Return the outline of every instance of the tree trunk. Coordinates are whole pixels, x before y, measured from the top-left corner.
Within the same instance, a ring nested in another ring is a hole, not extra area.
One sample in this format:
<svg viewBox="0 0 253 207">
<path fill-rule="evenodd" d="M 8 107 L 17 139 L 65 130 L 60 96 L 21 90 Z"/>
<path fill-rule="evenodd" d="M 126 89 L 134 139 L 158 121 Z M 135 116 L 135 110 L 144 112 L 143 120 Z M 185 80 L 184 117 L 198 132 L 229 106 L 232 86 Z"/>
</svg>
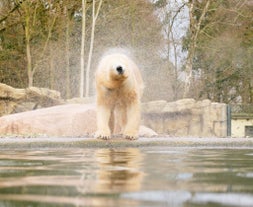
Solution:
<svg viewBox="0 0 253 207">
<path fill-rule="evenodd" d="M 26 12 L 25 23 L 25 34 L 26 46 L 26 50 L 27 66 L 28 83 L 28 87 L 32 87 L 33 85 L 33 78 L 32 61 L 31 53 L 30 42 L 30 15 L 28 10 L 28 8 Z"/>
<path fill-rule="evenodd" d="M 50 63 L 49 65 L 50 69 L 49 67 L 50 75 L 50 89 L 55 89 L 55 69 L 54 64 L 53 49 L 51 44 L 49 48 L 50 50 Z"/>
<path fill-rule="evenodd" d="M 79 97 L 82 98 L 83 98 L 84 92 L 84 57 L 85 37 L 86 21 L 86 0 L 82 0 L 82 31 L 81 44 L 81 48 L 80 65 L 80 80 Z"/>
<path fill-rule="evenodd" d="M 65 8 L 66 22 L 66 32 L 65 34 L 66 38 L 65 36 L 66 43 L 65 47 L 66 63 L 66 93 L 65 91 L 66 95 L 66 98 L 69 99 L 70 97 L 70 57 L 69 50 L 70 46 L 69 35 L 70 25 L 68 13 L 66 5 Z"/>
<path fill-rule="evenodd" d="M 88 97 L 89 95 L 89 90 L 90 86 L 89 81 L 90 78 L 89 77 L 91 64 L 91 60 L 93 51 L 94 41 L 94 37 L 96 21 L 97 17 L 98 17 L 99 11 L 101 7 L 103 0 L 100 0 L 99 3 L 97 10 L 96 12 L 95 9 L 95 1 L 93 1 L 92 10 L 92 21 L 91 38 L 89 52 L 88 56 L 88 60 L 86 70 L 86 88 L 85 97 Z"/>
</svg>

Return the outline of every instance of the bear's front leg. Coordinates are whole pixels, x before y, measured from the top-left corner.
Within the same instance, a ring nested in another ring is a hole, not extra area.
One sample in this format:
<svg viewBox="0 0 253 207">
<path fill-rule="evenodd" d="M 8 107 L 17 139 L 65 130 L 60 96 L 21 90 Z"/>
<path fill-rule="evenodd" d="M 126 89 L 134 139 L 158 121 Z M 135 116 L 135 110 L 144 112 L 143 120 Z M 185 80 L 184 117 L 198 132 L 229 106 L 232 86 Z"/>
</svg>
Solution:
<svg viewBox="0 0 253 207">
<path fill-rule="evenodd" d="M 99 138 L 107 140 L 111 138 L 111 132 L 109 127 L 109 123 L 111 112 L 110 108 L 104 105 L 98 105 L 97 108 L 97 132 L 95 134 L 95 138 Z"/>
<path fill-rule="evenodd" d="M 140 103 L 138 102 L 133 102 L 135 103 L 131 103 L 127 108 L 127 122 L 124 131 L 124 136 L 125 138 L 130 140 L 134 140 L 138 139 L 139 128 L 140 122 Z"/>
</svg>

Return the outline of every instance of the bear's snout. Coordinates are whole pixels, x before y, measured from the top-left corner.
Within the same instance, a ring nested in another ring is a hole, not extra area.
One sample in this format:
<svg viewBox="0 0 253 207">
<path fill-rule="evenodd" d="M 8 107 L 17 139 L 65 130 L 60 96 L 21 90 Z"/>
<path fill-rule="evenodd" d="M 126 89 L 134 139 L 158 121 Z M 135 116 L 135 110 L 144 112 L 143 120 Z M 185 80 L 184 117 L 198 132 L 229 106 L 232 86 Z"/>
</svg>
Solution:
<svg viewBox="0 0 253 207">
<path fill-rule="evenodd" d="M 118 66 L 117 65 L 116 70 L 119 74 L 123 74 L 124 72 L 123 67 L 122 66 Z"/>
</svg>

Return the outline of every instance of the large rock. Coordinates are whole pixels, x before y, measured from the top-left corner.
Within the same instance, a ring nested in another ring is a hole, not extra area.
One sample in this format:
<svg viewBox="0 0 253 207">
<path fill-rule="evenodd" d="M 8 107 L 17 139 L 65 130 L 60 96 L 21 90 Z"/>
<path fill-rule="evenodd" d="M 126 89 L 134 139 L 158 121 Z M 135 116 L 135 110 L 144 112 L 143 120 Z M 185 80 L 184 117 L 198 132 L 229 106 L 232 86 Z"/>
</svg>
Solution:
<svg viewBox="0 0 253 207">
<path fill-rule="evenodd" d="M 57 91 L 44 88 L 40 88 L 32 87 L 24 89 L 17 89 L 12 87 L 5 84 L 0 83 L 0 116 L 2 116 L 8 114 L 16 113 L 26 111 L 33 110 L 39 108 L 48 107 L 61 104 L 63 103 L 63 101 L 59 92 Z"/>
<path fill-rule="evenodd" d="M 74 104 L 72 105 L 67 105 L 57 106 L 46 108 L 25 112 L 8 115 L 0 118 L 0 131 L 2 135 L 10 134 L 25 135 L 42 135 L 44 134 L 50 136 L 78 136 L 86 134 L 84 132 L 88 134 L 94 131 L 96 126 L 95 123 L 95 113 L 93 105 L 82 105 Z"/>
<path fill-rule="evenodd" d="M 0 118 L 0 136 L 13 135 L 36 136 L 46 135 L 47 136 L 69 136 L 73 137 L 78 136 L 91 136 L 95 132 L 96 128 L 96 112 L 94 104 L 69 104 L 65 105 L 57 106 L 25 112 L 13 114 L 1 117 Z M 140 136 L 148 137 L 157 135 L 153 130 L 146 128 L 148 127 L 140 126 Z"/>
</svg>

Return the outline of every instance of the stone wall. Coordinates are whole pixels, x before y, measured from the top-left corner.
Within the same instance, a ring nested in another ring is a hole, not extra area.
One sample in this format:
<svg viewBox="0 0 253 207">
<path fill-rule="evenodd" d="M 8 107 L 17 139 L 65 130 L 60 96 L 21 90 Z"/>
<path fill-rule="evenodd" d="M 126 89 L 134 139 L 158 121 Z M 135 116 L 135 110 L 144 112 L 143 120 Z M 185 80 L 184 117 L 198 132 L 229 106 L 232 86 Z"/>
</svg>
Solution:
<svg viewBox="0 0 253 207">
<path fill-rule="evenodd" d="M 157 132 L 159 134 L 167 134 L 173 136 L 187 136 L 210 137 L 227 137 L 227 105 L 222 103 L 212 103 L 210 100 L 196 101 L 193 99 L 183 99 L 175 102 L 167 102 L 163 100 L 145 103 L 142 104 L 142 124 L 143 124 Z"/>
</svg>

